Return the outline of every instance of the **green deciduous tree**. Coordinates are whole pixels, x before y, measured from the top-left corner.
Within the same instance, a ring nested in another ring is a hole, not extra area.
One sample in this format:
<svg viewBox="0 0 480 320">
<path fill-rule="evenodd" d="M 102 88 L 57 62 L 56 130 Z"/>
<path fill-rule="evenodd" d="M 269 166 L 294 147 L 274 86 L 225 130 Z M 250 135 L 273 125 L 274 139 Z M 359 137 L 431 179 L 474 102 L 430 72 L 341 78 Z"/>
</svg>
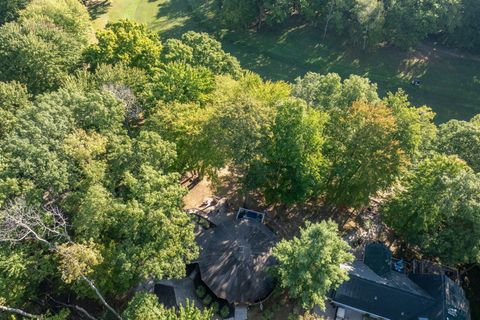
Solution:
<svg viewBox="0 0 480 320">
<path fill-rule="evenodd" d="M 146 129 L 153 131 L 158 132 L 162 138 L 175 143 L 177 154 L 177 159 L 174 166 L 182 173 L 193 170 L 197 172 L 202 176 L 207 173 L 213 176 L 215 171 L 225 165 L 226 159 L 224 153 L 220 149 L 216 147 L 213 139 L 211 139 L 211 120 L 216 109 L 212 105 L 202 106 L 194 103 L 184 104 L 175 103 L 167 105 L 161 103 L 152 113 L 146 121 Z"/>
<path fill-rule="evenodd" d="M 480 176 L 472 172 L 465 162 L 455 156 L 436 155 L 423 161 L 403 179 L 402 185 L 385 205 L 383 209 L 384 220 L 404 240 L 414 246 L 418 246 L 425 255 L 441 258 L 442 262 L 449 264 L 470 263 L 479 262 L 480 255 Z"/>
<path fill-rule="evenodd" d="M 326 156 L 332 164 L 327 182 L 327 200 L 339 206 L 344 206 L 358 208 L 368 203 L 370 197 L 379 191 L 390 186 L 400 173 L 405 161 L 405 153 L 401 148 L 396 121 L 391 109 L 382 104 L 375 105 L 370 103 L 360 101 L 354 103 L 351 108 L 338 112 L 332 113 L 332 119 L 329 125 L 329 137 L 326 147 Z"/>
<path fill-rule="evenodd" d="M 334 108 L 347 108 L 351 106 L 354 101 L 363 100 L 374 103 L 379 101 L 376 84 L 372 84 L 369 79 L 354 75 L 342 81 L 339 75 L 335 73 L 330 73 L 325 75 L 321 75 L 317 73 L 309 72 L 302 78 L 297 78 L 293 87 L 293 95 L 306 101 L 311 106 L 328 110 Z"/>
<path fill-rule="evenodd" d="M 437 128 L 433 121 L 435 114 L 431 109 L 425 106 L 417 108 L 412 106 L 408 101 L 408 97 L 401 89 L 395 93 L 389 92 L 383 101 L 392 111 L 396 121 L 397 127 L 397 139 L 400 143 L 401 148 L 408 157 L 410 162 L 414 162 L 422 157 L 432 149 L 432 145 L 436 136 Z"/>
<path fill-rule="evenodd" d="M 153 95 L 157 98 L 167 102 L 175 101 L 184 103 L 189 102 L 204 102 L 208 99 L 208 94 L 214 90 L 215 86 L 215 79 L 210 70 L 204 67 L 193 67 L 188 64 L 173 62 L 165 64 L 162 68 L 155 71 L 152 79 L 151 88 Z"/>
<path fill-rule="evenodd" d="M 317 304 L 321 309 L 325 309 L 325 300 L 329 291 L 335 289 L 348 279 L 347 270 L 342 265 L 352 261 L 353 257 L 348 251 L 350 246 L 339 236 L 337 225 L 331 221 L 322 221 L 321 223 L 307 224 L 305 228 L 301 228 L 299 237 L 295 237 L 291 240 L 283 240 L 274 247 L 273 254 L 279 263 L 275 270 L 281 287 L 287 290 L 290 297 L 299 299 L 302 306 L 308 309 Z"/>
<path fill-rule="evenodd" d="M 145 70 L 149 70 L 160 65 L 160 57 L 162 49 L 162 44 L 157 34 L 148 30 L 146 26 L 126 19 L 116 22 L 107 24 L 106 28 L 97 32 L 98 43 L 91 45 L 84 53 L 86 62 L 90 63 L 94 68 L 100 64 L 115 64 L 122 63 L 127 66 L 140 68 Z"/>
<path fill-rule="evenodd" d="M 213 73 L 218 75 L 221 74 L 228 74 L 237 78 L 240 74 L 241 70 L 239 61 L 233 56 L 222 49 L 222 44 L 206 33 L 201 33 L 190 31 L 183 34 L 181 38 L 181 42 L 192 50 L 192 59 L 188 62 L 194 66 L 198 66 L 208 68 Z"/>
<path fill-rule="evenodd" d="M 285 203 L 297 202 L 319 194 L 322 190 L 322 184 L 325 177 L 327 165 L 322 153 L 323 144 L 325 139 L 323 131 L 328 116 L 320 111 L 309 109 L 303 101 L 291 99 L 283 102 L 278 108 L 271 132 L 271 136 L 264 140 L 261 158 L 253 163 L 247 178 L 252 187 L 259 187 L 264 193 L 268 201 L 273 202 L 279 201 Z"/>
<path fill-rule="evenodd" d="M 77 40 L 85 44 L 90 40 L 89 38 L 93 36 L 93 30 L 89 15 L 85 7 L 80 4 L 78 0 L 31 0 L 31 2 L 21 13 L 21 19 L 36 19 L 41 18 L 49 20 L 66 32 L 71 35 Z"/>
<path fill-rule="evenodd" d="M 275 83 L 262 81 L 258 75 L 248 73 L 237 81 L 223 77 L 219 79 L 217 89 L 212 95 L 213 102 L 215 110 L 208 130 L 209 138 L 217 149 L 223 153 L 225 158 L 232 166 L 233 170 L 243 175 L 247 173 L 251 163 L 261 155 L 263 146 L 262 142 L 270 133 L 275 118 L 276 106 L 277 102 L 287 98 L 290 92 L 290 88 L 287 84 L 280 82 Z"/>
<path fill-rule="evenodd" d="M 193 303 L 187 301 L 186 306 L 180 306 L 178 311 L 173 308 L 167 309 L 161 304 L 158 302 L 158 298 L 156 295 L 138 291 L 132 299 L 123 313 L 123 318 L 126 320 L 155 320 L 159 319 L 166 320 L 210 320 L 213 315 L 211 311 L 207 310 L 203 311 L 196 308 Z"/>
<path fill-rule="evenodd" d="M 358 43 L 362 43 L 363 51 L 369 46 L 378 44 L 382 39 L 383 24 L 384 22 L 384 8 L 383 1 L 371 0 L 356 0 L 352 10 L 354 17 L 353 21 L 355 21 L 359 24 L 353 26 L 352 34 L 357 34 L 355 41 Z"/>
<path fill-rule="evenodd" d="M 0 29 L 0 80 L 5 81 L 16 80 L 26 85 L 31 92 L 35 94 L 58 88 L 62 80 L 66 78 L 69 72 L 79 66 L 81 52 L 86 44 L 89 23 L 89 16 L 85 9 L 78 1 L 68 0 L 53 1 L 49 0 L 35 0 L 22 13 L 18 21 L 5 24 Z"/>
<path fill-rule="evenodd" d="M 452 120 L 444 124 L 440 125 L 437 139 L 435 143 L 437 150 L 442 153 L 451 155 L 454 154 L 465 160 L 470 167 L 477 172 L 480 172 L 480 122 L 476 122 L 473 120 L 468 122 L 466 121 Z"/>
</svg>

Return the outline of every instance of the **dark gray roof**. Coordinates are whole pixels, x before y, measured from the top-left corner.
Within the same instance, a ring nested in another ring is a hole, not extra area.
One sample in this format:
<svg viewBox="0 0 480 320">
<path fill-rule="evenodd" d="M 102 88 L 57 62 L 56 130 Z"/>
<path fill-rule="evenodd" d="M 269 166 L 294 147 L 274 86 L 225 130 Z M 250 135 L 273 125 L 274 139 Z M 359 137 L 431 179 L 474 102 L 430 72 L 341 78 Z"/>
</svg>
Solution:
<svg viewBox="0 0 480 320">
<path fill-rule="evenodd" d="M 276 241 L 276 236 L 264 225 L 256 221 L 244 219 L 240 220 L 228 221 L 213 228 L 205 230 L 196 238 L 201 250 L 198 263 L 202 280 L 218 297 L 231 302 L 253 303 L 266 297 L 273 290 L 274 284 L 273 280 L 267 273 L 267 267 L 273 265 L 274 261 L 269 251 Z"/>
<path fill-rule="evenodd" d="M 417 320 L 421 319 L 436 320 L 469 320 L 469 305 L 463 290 L 460 286 L 445 275 L 429 274 L 407 274 L 391 270 L 385 271 L 384 267 L 376 268 L 381 275 L 375 272 L 365 262 L 357 260 L 353 263 L 349 272 L 350 278 L 331 294 L 331 298 L 334 302 L 363 311 L 370 314 L 394 320 Z M 383 265 L 383 260 L 388 260 L 388 256 L 379 251 L 373 255 L 378 258 L 370 259 L 369 263 L 376 267 Z"/>
<path fill-rule="evenodd" d="M 406 275 L 403 273 L 392 271 L 389 272 L 382 277 L 378 275 L 364 263 L 358 260 L 353 262 L 349 274 L 364 279 L 374 282 L 380 285 L 388 286 L 394 288 L 411 293 L 412 294 L 422 296 L 428 298 L 432 297 L 427 292 L 419 286 Z"/>
<path fill-rule="evenodd" d="M 427 317 L 430 319 L 453 320 L 469 320 L 470 318 L 468 301 L 462 288 L 448 277 L 444 275 L 428 274 L 413 274 L 409 276 L 426 291 L 439 302 L 427 312 Z"/>
<path fill-rule="evenodd" d="M 157 296 L 159 300 L 159 302 L 163 304 L 164 306 L 168 308 L 177 307 L 175 289 L 173 286 L 156 283 L 154 287 L 154 292 Z"/>
<path fill-rule="evenodd" d="M 350 306 L 368 313 L 391 319 L 399 320 L 408 319 L 417 319 L 418 315 L 421 310 L 428 310 L 436 304 L 435 299 L 412 281 L 404 274 L 392 271 L 385 277 L 380 277 L 361 261 L 355 261 L 350 274 L 350 279 L 344 283 L 333 293 L 332 298 L 335 302 Z"/>
<path fill-rule="evenodd" d="M 381 276 L 382 276 L 390 272 L 391 266 L 392 254 L 390 250 L 382 243 L 369 243 L 365 248 L 364 259 L 364 263 L 376 273 Z"/>
</svg>

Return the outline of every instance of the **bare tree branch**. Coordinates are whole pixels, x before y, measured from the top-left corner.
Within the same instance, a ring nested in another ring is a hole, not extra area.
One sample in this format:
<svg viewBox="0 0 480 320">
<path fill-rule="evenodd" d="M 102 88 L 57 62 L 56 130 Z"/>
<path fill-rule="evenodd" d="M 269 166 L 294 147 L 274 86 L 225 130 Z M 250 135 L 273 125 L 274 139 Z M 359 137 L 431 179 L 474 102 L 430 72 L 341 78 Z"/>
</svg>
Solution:
<svg viewBox="0 0 480 320">
<path fill-rule="evenodd" d="M 42 317 L 28 313 L 20 309 L 13 308 L 1 305 L 0 306 L 0 311 L 8 312 L 13 313 L 26 317 L 34 319 L 41 319 Z"/>
<path fill-rule="evenodd" d="M 80 312 L 86 316 L 88 318 L 92 320 L 98 320 L 94 317 L 87 311 L 83 308 L 77 305 L 67 304 L 56 300 L 52 297 L 49 295 L 47 295 L 49 299 L 58 304 L 67 307 L 72 308 Z"/>
<path fill-rule="evenodd" d="M 19 198 L 10 201 L 4 209 L 0 211 L 0 242 L 7 242 L 14 243 L 27 240 L 36 240 L 47 245 L 49 249 L 61 255 L 67 254 L 59 250 L 56 244 L 48 239 L 51 238 L 61 241 L 71 243 L 71 239 L 68 233 L 68 227 L 67 220 L 59 208 L 52 206 L 45 207 L 41 210 L 28 206 L 24 198 Z M 105 307 L 109 310 L 120 320 L 123 320 L 120 316 L 106 301 L 91 279 L 81 273 L 81 279 L 85 281 L 94 291 Z"/>
</svg>

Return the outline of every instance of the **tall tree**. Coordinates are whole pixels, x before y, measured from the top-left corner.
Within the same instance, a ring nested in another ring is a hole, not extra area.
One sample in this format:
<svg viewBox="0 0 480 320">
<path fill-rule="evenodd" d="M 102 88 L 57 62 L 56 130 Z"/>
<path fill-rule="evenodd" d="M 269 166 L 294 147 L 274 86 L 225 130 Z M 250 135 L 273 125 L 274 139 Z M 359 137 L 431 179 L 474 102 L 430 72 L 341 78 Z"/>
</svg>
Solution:
<svg viewBox="0 0 480 320">
<path fill-rule="evenodd" d="M 360 34 L 362 38 L 362 46 L 364 51 L 369 44 L 378 44 L 382 39 L 382 35 L 384 19 L 384 8 L 383 1 L 373 0 L 355 0 L 355 4 L 352 9 L 356 20 L 358 24 L 352 31 L 354 35 L 357 28 L 361 30 Z"/>
<path fill-rule="evenodd" d="M 0 29 L 0 81 L 7 81 L 15 80 L 26 85 L 31 92 L 37 94 L 49 90 L 57 89 L 61 83 L 73 69 L 79 66 L 81 52 L 85 46 L 88 32 L 89 18 L 85 8 L 77 1 L 65 0 L 54 1 L 46 0 L 35 0 L 22 13 L 18 21 L 5 24 Z"/>
<path fill-rule="evenodd" d="M 208 94 L 214 90 L 215 86 L 215 79 L 211 71 L 204 67 L 194 67 L 188 64 L 174 62 L 166 64 L 159 69 L 155 70 L 151 83 L 151 88 L 153 96 L 166 102 L 174 101 L 183 103 L 194 102 L 205 102 L 208 98 Z"/>
<path fill-rule="evenodd" d="M 293 87 L 293 95 L 306 101 L 311 106 L 318 108 L 322 108 L 326 110 L 336 108 L 347 108 L 351 106 L 354 101 L 361 100 L 374 103 L 379 101 L 376 84 L 371 83 L 369 79 L 355 75 L 351 75 L 346 79 L 342 81 L 341 77 L 335 73 L 330 73 L 325 75 L 309 72 L 302 78 L 297 78 Z"/>
<path fill-rule="evenodd" d="M 233 56 L 223 50 L 221 43 L 206 33 L 201 33 L 190 31 L 188 31 L 181 36 L 181 42 L 185 45 L 191 48 L 192 54 L 191 61 L 186 61 L 193 66 L 208 68 L 212 73 L 219 75 L 222 74 L 228 74 L 237 78 L 241 73 L 241 69 L 239 61 Z"/>
<path fill-rule="evenodd" d="M 330 290 L 335 289 L 348 279 L 347 269 L 341 266 L 352 261 L 354 256 L 349 253 L 350 246 L 339 236 L 337 225 L 331 221 L 322 221 L 321 223 L 307 224 L 305 228 L 301 228 L 299 237 L 295 237 L 291 240 L 283 240 L 274 247 L 273 254 L 278 262 L 275 272 L 279 280 L 280 287 L 287 290 L 290 297 L 298 299 L 303 307 L 308 309 L 316 305 L 325 310 L 325 301 Z"/>
<path fill-rule="evenodd" d="M 160 66 L 160 56 L 162 49 L 162 44 L 158 36 L 155 32 L 149 31 L 145 25 L 136 23 L 135 21 L 125 19 L 120 21 L 107 24 L 104 30 L 97 31 L 96 35 L 98 40 L 97 44 L 93 44 L 88 47 L 84 54 L 86 62 L 92 65 L 94 68 L 100 64 L 115 64 L 122 63 L 130 67 L 135 67 L 149 71 L 153 68 Z"/>
<path fill-rule="evenodd" d="M 337 112 L 332 113 L 326 147 L 326 156 L 332 164 L 327 182 L 327 201 L 342 206 L 358 208 L 368 203 L 370 197 L 379 191 L 390 186 L 400 173 L 404 165 L 405 155 L 398 138 L 397 124 L 391 109 L 382 104 L 375 105 L 367 102 L 360 101 L 354 103 L 351 108 Z"/>
<path fill-rule="evenodd" d="M 325 124 L 328 118 L 326 114 L 320 111 L 309 109 L 302 100 L 286 100 L 278 108 L 270 137 L 265 139 L 261 158 L 252 165 L 247 178 L 252 187 L 261 187 L 268 201 L 273 202 L 293 203 L 318 194 L 322 191 L 322 183 L 325 176 L 327 165 L 322 153 L 323 144 L 325 139 L 323 133 Z"/>
<path fill-rule="evenodd" d="M 440 125 L 436 142 L 436 148 L 439 152 L 450 155 L 454 154 L 465 160 L 470 167 L 476 172 L 480 172 L 480 123 L 473 120 L 466 122 L 468 121 L 451 120 L 448 122 Z"/>
<path fill-rule="evenodd" d="M 465 162 L 455 156 L 436 155 L 419 163 L 417 167 L 402 180 L 402 187 L 397 190 L 395 194 L 384 206 L 383 213 L 386 223 L 393 228 L 400 237 L 411 245 L 418 246 L 425 255 L 441 258 L 442 262 L 449 264 L 470 263 L 479 262 L 480 255 L 480 176 L 472 172 Z"/>
<path fill-rule="evenodd" d="M 431 151 L 437 132 L 437 127 L 433 121 L 435 114 L 430 108 L 425 106 L 419 107 L 414 107 L 408 101 L 408 97 L 404 91 L 400 90 L 395 93 L 389 92 L 383 101 L 392 111 L 396 121 L 397 127 L 397 139 L 400 143 L 401 148 L 407 156 L 410 163 L 415 162 L 423 157 Z"/>
</svg>

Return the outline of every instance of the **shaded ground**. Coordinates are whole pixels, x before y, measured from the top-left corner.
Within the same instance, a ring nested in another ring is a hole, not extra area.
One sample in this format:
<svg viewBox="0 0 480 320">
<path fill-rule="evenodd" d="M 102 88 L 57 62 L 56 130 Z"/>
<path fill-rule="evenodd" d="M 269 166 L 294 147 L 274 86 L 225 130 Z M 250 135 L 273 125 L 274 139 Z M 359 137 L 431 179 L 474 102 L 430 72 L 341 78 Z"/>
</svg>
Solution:
<svg viewBox="0 0 480 320">
<path fill-rule="evenodd" d="M 331 33 L 324 42 L 319 31 L 298 21 L 293 20 L 281 27 L 259 32 L 231 32 L 217 28 L 211 21 L 209 6 L 212 0 L 111 0 L 111 7 L 106 14 L 100 16 L 95 22 L 97 28 L 104 26 L 107 21 L 123 18 L 130 18 L 145 23 L 154 30 L 161 32 L 163 37 L 178 36 L 188 30 L 207 31 L 214 34 L 221 39 L 226 50 L 238 57 L 244 67 L 253 70 L 268 79 L 277 80 L 292 80 L 310 71 L 323 73 L 336 72 L 345 77 L 352 73 L 369 77 L 373 81 L 377 83 L 382 94 L 402 88 L 410 95 L 411 101 L 417 105 L 430 105 L 438 113 L 437 122 L 443 122 L 451 118 L 468 119 L 480 112 L 480 68 L 479 57 L 467 54 L 457 50 L 442 47 L 431 41 L 418 46 L 415 50 L 403 51 L 396 48 L 381 48 L 373 52 L 365 52 L 350 45 L 344 40 Z M 409 83 L 413 77 L 421 79 L 421 86 L 413 86 Z"/>
<path fill-rule="evenodd" d="M 476 265 L 478 266 L 472 268 L 468 270 L 465 276 L 464 283 L 464 288 L 470 303 L 471 315 L 471 319 L 480 319 L 480 295 L 478 294 L 480 291 L 480 266 Z"/>
</svg>

